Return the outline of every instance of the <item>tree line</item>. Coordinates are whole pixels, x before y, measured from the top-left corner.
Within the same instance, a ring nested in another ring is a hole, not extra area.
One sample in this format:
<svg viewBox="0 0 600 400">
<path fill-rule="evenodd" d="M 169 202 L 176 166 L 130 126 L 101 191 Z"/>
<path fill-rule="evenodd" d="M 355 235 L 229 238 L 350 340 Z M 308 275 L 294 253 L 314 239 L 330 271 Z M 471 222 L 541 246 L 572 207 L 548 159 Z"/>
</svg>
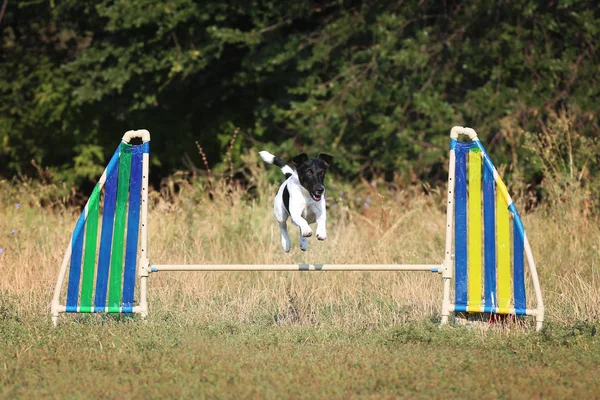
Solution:
<svg viewBox="0 0 600 400">
<path fill-rule="evenodd" d="M 194 143 L 201 143 L 211 166 L 221 162 L 236 127 L 241 130 L 231 154 L 238 163 L 240 153 L 259 143 L 288 158 L 300 152 L 334 154 L 337 172 L 350 179 L 377 177 L 445 181 L 449 128 L 456 124 L 475 127 L 497 163 L 509 165 L 533 184 L 541 179 L 544 169 L 532 162 L 525 132 L 542 133 L 553 115 L 567 112 L 572 129 L 591 141 L 599 136 L 600 62 L 597 50 L 600 33 L 600 3 L 596 1 L 424 1 L 276 0 L 202 1 L 182 0 L 156 1 L 4 0 L 5 9 L 0 24 L 0 174 L 5 178 L 37 175 L 42 167 L 57 180 L 76 186 L 98 178 L 123 132 L 144 127 L 152 132 L 153 175 L 164 176 L 184 167 L 183 160 L 203 165 Z M 587 163 L 588 172 L 597 173 L 598 163 Z"/>
</svg>

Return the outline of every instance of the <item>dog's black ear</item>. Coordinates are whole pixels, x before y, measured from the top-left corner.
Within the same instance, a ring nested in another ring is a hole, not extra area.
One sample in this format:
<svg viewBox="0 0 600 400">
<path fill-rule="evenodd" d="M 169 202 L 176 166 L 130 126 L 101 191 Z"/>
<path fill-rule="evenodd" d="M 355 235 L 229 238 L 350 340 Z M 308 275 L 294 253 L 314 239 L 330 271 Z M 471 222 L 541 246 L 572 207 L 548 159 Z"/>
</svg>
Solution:
<svg viewBox="0 0 600 400">
<path fill-rule="evenodd" d="M 334 157 L 328 154 L 322 153 L 320 154 L 319 154 L 318 158 L 322 160 L 326 165 L 328 167 L 330 166 Z"/>
<path fill-rule="evenodd" d="M 292 160 L 296 166 L 299 166 L 309 159 L 308 155 L 306 153 L 302 153 L 292 158 Z"/>
</svg>

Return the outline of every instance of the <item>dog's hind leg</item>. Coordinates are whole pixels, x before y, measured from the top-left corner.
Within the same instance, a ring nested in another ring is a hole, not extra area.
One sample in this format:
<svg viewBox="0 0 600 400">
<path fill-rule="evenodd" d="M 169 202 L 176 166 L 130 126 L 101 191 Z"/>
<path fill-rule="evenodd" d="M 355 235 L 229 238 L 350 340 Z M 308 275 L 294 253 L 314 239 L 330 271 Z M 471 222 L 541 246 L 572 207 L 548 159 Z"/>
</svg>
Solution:
<svg viewBox="0 0 600 400">
<path fill-rule="evenodd" d="M 274 216 L 278 223 L 280 228 L 281 238 L 281 244 L 283 249 L 287 254 L 291 248 L 291 241 L 287 229 L 287 221 L 289 214 L 286 208 L 282 198 L 282 189 L 284 186 L 282 185 L 275 199 L 274 206 Z"/>
<path fill-rule="evenodd" d="M 278 220 L 281 234 L 281 241 L 282 247 L 283 249 L 286 253 L 290 251 L 291 247 L 291 241 L 287 231 L 287 223 L 284 219 L 284 221 L 279 221 Z"/>
</svg>

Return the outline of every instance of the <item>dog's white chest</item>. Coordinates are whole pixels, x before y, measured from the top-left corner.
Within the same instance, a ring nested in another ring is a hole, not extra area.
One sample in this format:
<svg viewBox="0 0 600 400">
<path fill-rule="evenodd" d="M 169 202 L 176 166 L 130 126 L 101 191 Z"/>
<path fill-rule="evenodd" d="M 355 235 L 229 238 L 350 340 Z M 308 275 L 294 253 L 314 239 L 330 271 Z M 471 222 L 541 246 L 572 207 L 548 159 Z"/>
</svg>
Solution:
<svg viewBox="0 0 600 400">
<path fill-rule="evenodd" d="M 316 215 L 314 211 L 310 205 L 309 205 L 303 210 L 302 215 L 302 217 L 310 224 L 315 222 L 316 220 Z"/>
</svg>

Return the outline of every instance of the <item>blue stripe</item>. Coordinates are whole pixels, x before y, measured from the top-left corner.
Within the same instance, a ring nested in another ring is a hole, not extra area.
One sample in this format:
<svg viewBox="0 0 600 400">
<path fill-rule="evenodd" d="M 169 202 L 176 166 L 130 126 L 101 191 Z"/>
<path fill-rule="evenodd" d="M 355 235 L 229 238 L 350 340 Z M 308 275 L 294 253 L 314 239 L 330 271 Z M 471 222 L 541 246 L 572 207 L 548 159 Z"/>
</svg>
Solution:
<svg viewBox="0 0 600 400">
<path fill-rule="evenodd" d="M 498 312 L 498 308 L 494 307 L 485 306 L 481 312 L 488 313 L 496 313 Z M 457 312 L 467 312 L 467 306 L 463 305 L 455 305 L 454 307 L 454 311 Z M 526 309 L 524 308 L 515 308 L 515 313 L 510 313 L 513 315 L 526 315 Z"/>
<path fill-rule="evenodd" d="M 100 312 L 105 309 L 106 304 L 107 290 L 112 241 L 117 190 L 118 172 L 118 160 L 121 149 L 120 144 L 110 162 L 114 164 L 113 169 L 109 169 L 105 185 L 105 190 L 104 207 L 102 221 L 102 228 L 98 264 L 98 269 L 95 298 L 94 304 L 96 312 Z"/>
<path fill-rule="evenodd" d="M 456 156 L 455 181 L 455 302 L 460 305 L 467 305 L 467 240 L 467 189 L 466 166 L 466 152 L 470 146 L 461 146 L 465 143 L 458 142 L 455 150 Z"/>
<path fill-rule="evenodd" d="M 515 221 L 515 227 L 518 231 L 521 237 L 524 238 L 524 228 L 522 223 L 518 212 L 514 203 L 513 203 L 509 206 L 508 207 L 509 211 L 513 214 L 513 218 Z"/>
<path fill-rule="evenodd" d="M 83 241 L 84 236 L 85 214 L 85 209 L 79 219 L 76 225 L 71 244 L 72 250 L 70 262 L 69 278 L 66 305 L 68 307 L 77 307 L 79 296 L 79 289 L 81 272 Z"/>
<path fill-rule="evenodd" d="M 513 230 L 514 270 L 514 299 L 516 308 L 526 308 L 525 276 L 524 265 L 524 228 L 522 222 L 514 204 L 514 203 L 509 206 L 509 210 L 513 213 Z"/>
<path fill-rule="evenodd" d="M 135 277 L 137 262 L 139 223 L 141 195 L 142 173 L 142 152 L 144 145 L 131 147 L 132 153 L 130 183 L 129 203 L 126 244 L 125 265 L 123 284 L 122 303 L 122 307 L 127 308 L 132 307 L 134 299 Z"/>
<path fill-rule="evenodd" d="M 496 246 L 495 205 L 495 182 L 492 174 L 488 168 L 484 168 L 483 179 L 484 213 L 484 251 L 485 249 L 484 259 L 485 263 L 484 268 L 484 293 L 485 305 L 490 307 L 495 305 L 496 293 Z"/>
<path fill-rule="evenodd" d="M 144 153 L 145 153 L 149 154 L 150 150 L 150 142 L 144 142 L 141 146 L 143 154 Z"/>
<path fill-rule="evenodd" d="M 456 146 L 457 140 L 455 139 L 451 139 L 450 144 L 450 150 L 454 150 Z"/>
</svg>

